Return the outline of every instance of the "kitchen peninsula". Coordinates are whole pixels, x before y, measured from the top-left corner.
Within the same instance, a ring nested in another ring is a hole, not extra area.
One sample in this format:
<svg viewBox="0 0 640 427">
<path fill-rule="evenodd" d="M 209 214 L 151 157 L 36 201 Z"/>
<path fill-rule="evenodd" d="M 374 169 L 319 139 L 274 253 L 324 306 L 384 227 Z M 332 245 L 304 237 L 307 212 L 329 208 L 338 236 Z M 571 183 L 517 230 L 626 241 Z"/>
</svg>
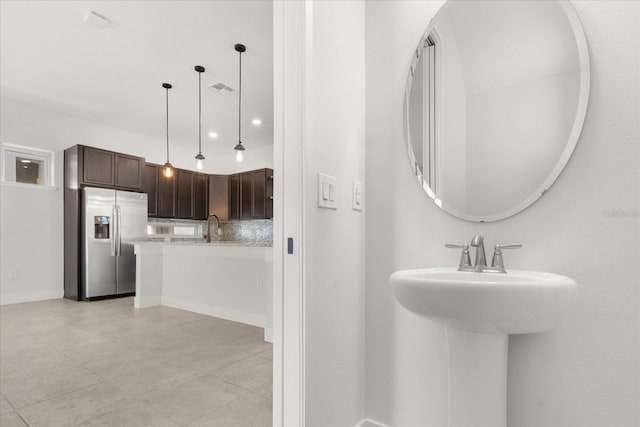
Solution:
<svg viewBox="0 0 640 427">
<path fill-rule="evenodd" d="M 200 241 L 175 241 L 171 242 L 141 242 L 135 244 L 136 264 L 136 292 L 134 302 L 136 308 L 164 305 L 261 327 L 265 329 L 265 340 L 271 342 L 272 328 L 272 243 L 263 241 L 216 241 L 208 243 Z"/>
</svg>

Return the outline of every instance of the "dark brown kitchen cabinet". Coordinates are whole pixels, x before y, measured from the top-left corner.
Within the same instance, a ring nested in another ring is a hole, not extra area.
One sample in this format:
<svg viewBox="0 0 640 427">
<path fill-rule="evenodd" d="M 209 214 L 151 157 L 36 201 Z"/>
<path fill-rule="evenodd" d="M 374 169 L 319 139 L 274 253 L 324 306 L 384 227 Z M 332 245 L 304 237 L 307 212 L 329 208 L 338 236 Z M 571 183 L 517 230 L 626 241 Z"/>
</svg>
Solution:
<svg viewBox="0 0 640 427">
<path fill-rule="evenodd" d="M 199 220 L 206 220 L 208 215 L 208 186 L 209 180 L 208 176 L 204 174 L 196 173 L 193 180 L 193 205 L 194 219 Z"/>
<path fill-rule="evenodd" d="M 158 187 L 157 200 L 157 217 L 164 218 L 176 218 L 176 177 L 175 172 L 173 177 L 167 178 L 162 174 L 160 166 L 157 166 Z"/>
<path fill-rule="evenodd" d="M 228 176 L 228 213 L 229 219 L 239 219 L 239 208 L 240 204 L 239 193 L 239 174 L 234 174 Z"/>
<path fill-rule="evenodd" d="M 184 170 L 176 170 L 177 192 L 177 217 L 183 219 L 193 219 L 193 179 L 195 174 L 192 172 Z"/>
<path fill-rule="evenodd" d="M 249 172 L 239 174 L 239 189 L 240 193 L 239 198 L 240 202 L 239 211 L 240 212 L 239 217 L 241 219 L 253 219 L 253 174 Z"/>
<path fill-rule="evenodd" d="M 114 165 L 115 153 L 109 151 L 88 147 L 81 147 L 82 151 L 82 160 L 83 158 L 81 173 L 83 183 L 89 185 L 114 186 L 115 181 L 114 176 Z"/>
<path fill-rule="evenodd" d="M 158 216 L 158 174 L 160 169 L 158 165 L 147 163 L 144 168 L 142 187 L 143 192 L 147 193 L 148 207 L 148 215 L 153 217 Z"/>
<path fill-rule="evenodd" d="M 260 169 L 229 176 L 229 219 L 265 219 L 272 218 L 273 214 L 273 171 L 270 169 Z"/>
<path fill-rule="evenodd" d="M 98 186 L 118 189 L 138 191 L 142 191 L 142 179 L 145 162 L 144 158 L 133 156 L 85 146 L 77 146 L 82 152 L 78 171 L 80 176 L 82 185 L 91 186 Z"/>
<path fill-rule="evenodd" d="M 118 153 L 115 153 L 114 163 L 115 161 L 115 185 L 117 188 L 137 190 L 141 190 L 142 186 L 142 179 L 145 163 L 144 158 L 137 157 Z"/>
<path fill-rule="evenodd" d="M 209 175 L 209 185 L 208 192 L 209 196 L 208 200 L 209 208 L 208 214 L 212 215 L 214 214 L 218 216 L 220 220 L 225 221 L 229 219 L 229 176 L 225 175 Z"/>
</svg>

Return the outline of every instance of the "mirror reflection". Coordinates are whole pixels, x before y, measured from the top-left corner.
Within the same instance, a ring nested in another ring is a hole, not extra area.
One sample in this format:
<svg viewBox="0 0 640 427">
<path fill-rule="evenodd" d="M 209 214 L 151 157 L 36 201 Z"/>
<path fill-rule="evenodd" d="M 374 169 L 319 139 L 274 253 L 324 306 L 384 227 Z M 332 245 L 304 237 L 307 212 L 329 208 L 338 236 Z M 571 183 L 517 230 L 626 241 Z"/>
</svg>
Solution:
<svg viewBox="0 0 640 427">
<path fill-rule="evenodd" d="M 479 221 L 492 221 L 508 217 L 527 207 L 543 194 L 555 180 L 568 160 L 578 138 L 586 109 L 589 75 L 587 48 L 578 18 L 567 1 L 449 1 L 435 16 L 421 40 L 413 59 L 407 85 L 405 108 L 406 127 L 410 159 L 417 175 L 426 192 L 444 210 L 463 219 Z"/>
</svg>

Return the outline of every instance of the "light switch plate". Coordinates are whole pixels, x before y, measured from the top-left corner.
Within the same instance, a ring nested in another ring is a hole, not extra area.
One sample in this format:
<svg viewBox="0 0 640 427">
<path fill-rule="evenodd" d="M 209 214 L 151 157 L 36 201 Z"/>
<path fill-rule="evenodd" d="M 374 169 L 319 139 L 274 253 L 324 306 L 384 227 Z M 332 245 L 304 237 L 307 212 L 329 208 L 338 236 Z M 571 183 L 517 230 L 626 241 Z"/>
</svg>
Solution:
<svg viewBox="0 0 640 427">
<path fill-rule="evenodd" d="M 362 184 L 359 182 L 354 180 L 352 183 L 352 209 L 358 211 L 362 211 L 363 207 L 363 197 Z"/>
<path fill-rule="evenodd" d="M 318 173 L 318 207 L 321 208 L 333 209 L 337 209 L 337 197 L 336 178 L 332 176 L 321 173 Z"/>
</svg>

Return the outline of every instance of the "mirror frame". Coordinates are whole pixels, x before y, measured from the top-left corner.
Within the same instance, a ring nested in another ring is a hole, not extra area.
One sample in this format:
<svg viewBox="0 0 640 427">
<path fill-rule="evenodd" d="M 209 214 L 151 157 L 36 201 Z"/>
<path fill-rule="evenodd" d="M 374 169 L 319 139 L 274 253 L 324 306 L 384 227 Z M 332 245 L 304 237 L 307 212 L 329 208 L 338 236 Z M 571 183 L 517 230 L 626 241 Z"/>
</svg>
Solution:
<svg viewBox="0 0 640 427">
<path fill-rule="evenodd" d="M 410 93 L 414 71 L 417 63 L 420 59 L 420 51 L 426 39 L 434 31 L 434 21 L 439 12 L 451 4 L 451 0 L 445 2 L 431 19 L 417 46 L 414 50 L 407 78 L 403 103 L 404 129 L 405 142 L 411 166 L 419 184 L 427 195 L 440 209 L 457 218 L 473 222 L 493 222 L 508 218 L 517 214 L 529 207 L 547 192 L 563 171 L 572 155 L 581 133 L 586 115 L 588 104 L 590 88 L 590 61 L 587 41 L 582 24 L 575 10 L 568 0 L 556 0 L 566 15 L 572 30 L 575 39 L 578 52 L 580 76 L 579 91 L 575 118 L 565 147 L 553 168 L 544 181 L 527 197 L 521 202 L 510 209 L 491 215 L 472 215 L 456 210 L 439 199 L 429 186 L 424 178 L 423 173 L 418 167 L 411 142 L 409 123 L 409 111 Z"/>
</svg>

